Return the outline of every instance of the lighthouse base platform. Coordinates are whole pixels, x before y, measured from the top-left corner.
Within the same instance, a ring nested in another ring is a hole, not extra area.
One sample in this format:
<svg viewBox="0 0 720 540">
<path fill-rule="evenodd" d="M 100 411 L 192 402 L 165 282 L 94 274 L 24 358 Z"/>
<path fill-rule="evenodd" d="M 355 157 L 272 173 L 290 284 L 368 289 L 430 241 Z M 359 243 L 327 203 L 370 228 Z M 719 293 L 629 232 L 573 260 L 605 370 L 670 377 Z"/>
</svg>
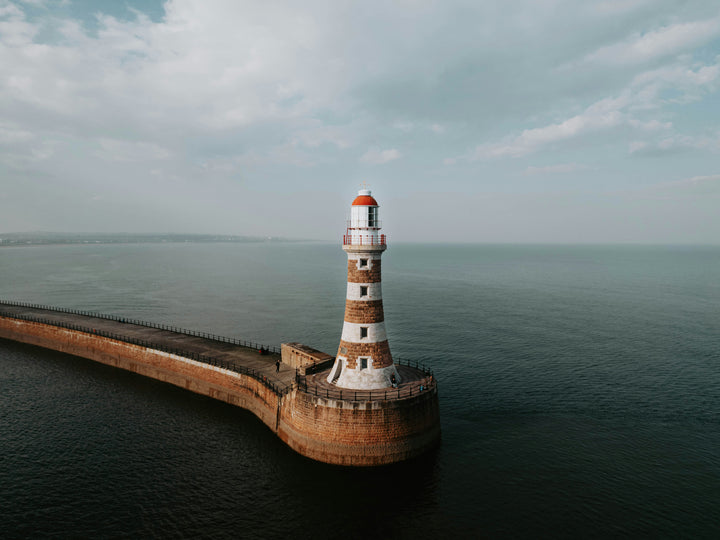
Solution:
<svg viewBox="0 0 720 540">
<path fill-rule="evenodd" d="M 283 416 L 278 435 L 299 453 L 320 461 L 342 465 L 363 466 L 383 465 L 406 460 L 419 455 L 438 445 L 440 441 L 439 403 L 436 380 L 427 373 L 413 366 L 397 365 L 402 383 L 396 388 L 365 390 L 352 390 L 339 388 L 327 381 L 329 370 L 299 379 L 291 395 L 292 406 L 287 409 L 288 416 Z"/>
</svg>

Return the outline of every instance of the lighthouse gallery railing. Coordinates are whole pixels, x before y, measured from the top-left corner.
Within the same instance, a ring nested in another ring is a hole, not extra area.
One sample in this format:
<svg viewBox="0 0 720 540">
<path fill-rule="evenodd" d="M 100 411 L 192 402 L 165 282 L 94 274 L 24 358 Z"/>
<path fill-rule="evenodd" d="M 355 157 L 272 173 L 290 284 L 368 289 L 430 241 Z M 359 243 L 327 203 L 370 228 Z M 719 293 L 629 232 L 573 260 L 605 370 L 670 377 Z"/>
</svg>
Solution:
<svg viewBox="0 0 720 540">
<path fill-rule="evenodd" d="M 345 234 L 343 237 L 343 245 L 386 245 L 387 236 L 383 234 L 378 237 L 376 235 L 360 234 Z"/>
</svg>

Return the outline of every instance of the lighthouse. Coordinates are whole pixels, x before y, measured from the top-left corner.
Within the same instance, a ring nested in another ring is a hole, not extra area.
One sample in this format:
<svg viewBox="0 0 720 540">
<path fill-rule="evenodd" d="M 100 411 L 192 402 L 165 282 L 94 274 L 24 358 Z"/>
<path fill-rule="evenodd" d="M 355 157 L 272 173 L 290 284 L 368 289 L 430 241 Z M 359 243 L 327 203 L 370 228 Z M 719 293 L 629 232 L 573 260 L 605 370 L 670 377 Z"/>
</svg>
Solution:
<svg viewBox="0 0 720 540">
<path fill-rule="evenodd" d="M 381 225 L 378 212 L 379 205 L 368 189 L 361 189 L 352 203 L 350 218 L 343 240 L 343 249 L 348 255 L 346 304 L 342 334 L 335 362 L 327 380 L 338 387 L 352 389 L 377 389 L 389 387 L 400 379 L 393 362 L 387 338 L 384 320 L 381 283 L 381 255 L 387 248 L 385 235 L 380 233 Z"/>
</svg>

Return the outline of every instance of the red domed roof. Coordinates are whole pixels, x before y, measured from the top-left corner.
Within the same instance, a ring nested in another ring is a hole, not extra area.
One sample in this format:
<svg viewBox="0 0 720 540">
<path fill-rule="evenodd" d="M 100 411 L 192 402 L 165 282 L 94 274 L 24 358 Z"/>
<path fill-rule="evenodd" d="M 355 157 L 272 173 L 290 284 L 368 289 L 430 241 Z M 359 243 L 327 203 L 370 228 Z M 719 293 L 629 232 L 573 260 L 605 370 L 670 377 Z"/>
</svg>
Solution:
<svg viewBox="0 0 720 540">
<path fill-rule="evenodd" d="M 352 203 L 352 206 L 378 206 L 378 204 L 372 196 L 368 195 L 358 195 Z"/>
</svg>

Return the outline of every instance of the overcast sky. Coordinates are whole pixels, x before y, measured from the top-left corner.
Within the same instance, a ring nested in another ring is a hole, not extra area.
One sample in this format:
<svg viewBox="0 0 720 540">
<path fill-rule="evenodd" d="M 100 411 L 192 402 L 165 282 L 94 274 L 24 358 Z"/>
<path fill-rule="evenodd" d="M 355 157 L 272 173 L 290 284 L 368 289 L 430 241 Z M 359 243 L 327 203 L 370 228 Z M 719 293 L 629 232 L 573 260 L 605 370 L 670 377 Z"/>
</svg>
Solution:
<svg viewBox="0 0 720 540">
<path fill-rule="evenodd" d="M 0 1 L 0 231 L 223 233 L 335 240 L 342 234 L 349 206 L 361 182 L 367 182 L 380 203 L 384 229 L 392 241 L 720 243 L 720 3 L 716 0 L 440 0 L 364 1 L 116 0 Z"/>
</svg>

